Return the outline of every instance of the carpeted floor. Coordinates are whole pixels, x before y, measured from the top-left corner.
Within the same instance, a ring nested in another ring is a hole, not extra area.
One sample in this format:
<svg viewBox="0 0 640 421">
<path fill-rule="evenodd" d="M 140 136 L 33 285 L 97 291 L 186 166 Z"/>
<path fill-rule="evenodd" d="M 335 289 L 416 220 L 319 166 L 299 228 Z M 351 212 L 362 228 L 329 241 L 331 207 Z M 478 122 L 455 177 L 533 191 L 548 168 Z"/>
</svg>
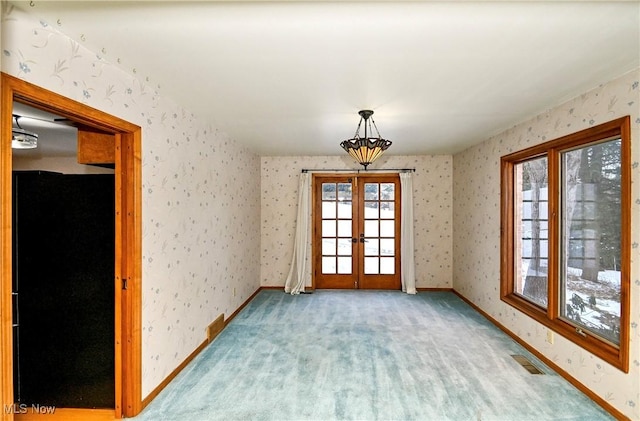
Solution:
<svg viewBox="0 0 640 421">
<path fill-rule="evenodd" d="M 292 296 L 281 291 L 262 290 L 226 328 L 135 420 L 139 421 L 272 420 L 599 420 L 612 419 L 606 412 L 450 292 L 423 292 L 413 296 L 394 291 L 341 291 L 319 290 L 311 294 Z M 512 358 L 512 354 L 524 355 L 546 374 L 532 375 Z"/>
</svg>

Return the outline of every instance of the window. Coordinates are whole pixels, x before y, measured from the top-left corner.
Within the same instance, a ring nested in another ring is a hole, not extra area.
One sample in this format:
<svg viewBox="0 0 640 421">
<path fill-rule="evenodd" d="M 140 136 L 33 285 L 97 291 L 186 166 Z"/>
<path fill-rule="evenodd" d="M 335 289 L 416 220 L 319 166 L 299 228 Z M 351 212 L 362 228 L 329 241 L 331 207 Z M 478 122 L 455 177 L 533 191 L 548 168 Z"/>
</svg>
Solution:
<svg viewBox="0 0 640 421">
<path fill-rule="evenodd" d="M 620 369 L 628 373 L 629 350 L 630 230 L 630 117 L 625 117 L 502 157 L 501 270 L 501 296 L 502 300 Z"/>
</svg>

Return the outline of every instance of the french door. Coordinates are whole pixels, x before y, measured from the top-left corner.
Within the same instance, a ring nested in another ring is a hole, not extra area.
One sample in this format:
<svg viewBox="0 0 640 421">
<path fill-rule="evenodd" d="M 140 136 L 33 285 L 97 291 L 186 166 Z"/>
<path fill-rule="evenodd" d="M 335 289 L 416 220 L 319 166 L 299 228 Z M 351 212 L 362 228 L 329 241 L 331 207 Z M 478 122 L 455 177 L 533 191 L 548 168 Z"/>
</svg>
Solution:
<svg viewBox="0 0 640 421">
<path fill-rule="evenodd" d="M 370 175 L 315 175 L 313 179 L 314 202 L 313 217 L 314 222 L 312 243 L 314 284 L 315 288 L 350 289 L 400 289 L 400 184 L 398 175 Z"/>
</svg>

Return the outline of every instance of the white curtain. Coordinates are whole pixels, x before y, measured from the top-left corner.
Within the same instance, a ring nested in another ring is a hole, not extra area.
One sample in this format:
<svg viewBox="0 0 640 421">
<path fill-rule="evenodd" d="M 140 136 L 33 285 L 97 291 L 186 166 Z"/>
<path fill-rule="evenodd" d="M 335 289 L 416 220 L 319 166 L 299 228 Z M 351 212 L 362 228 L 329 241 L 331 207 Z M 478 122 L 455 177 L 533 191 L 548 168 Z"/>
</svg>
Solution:
<svg viewBox="0 0 640 421">
<path fill-rule="evenodd" d="M 414 247 L 414 232 L 413 199 L 412 173 L 400 173 L 401 193 L 401 277 L 402 291 L 411 294 L 416 294 Z"/>
<path fill-rule="evenodd" d="M 310 216 L 310 180 L 311 178 L 309 173 L 301 173 L 300 175 L 298 195 L 299 194 L 294 250 L 290 270 L 285 283 L 285 292 L 295 295 L 304 292 L 305 284 L 307 253 L 309 238 Z"/>
</svg>

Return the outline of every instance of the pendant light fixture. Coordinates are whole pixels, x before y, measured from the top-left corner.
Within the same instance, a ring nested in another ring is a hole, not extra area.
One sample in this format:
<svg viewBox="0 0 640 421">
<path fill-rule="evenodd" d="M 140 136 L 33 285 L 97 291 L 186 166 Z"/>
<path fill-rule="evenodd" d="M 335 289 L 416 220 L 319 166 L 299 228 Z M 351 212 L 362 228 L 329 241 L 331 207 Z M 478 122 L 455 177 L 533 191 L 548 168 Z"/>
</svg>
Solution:
<svg viewBox="0 0 640 421">
<path fill-rule="evenodd" d="M 392 142 L 382 138 L 373 119 L 370 117 L 375 113 L 371 110 L 362 110 L 358 112 L 361 117 L 355 134 L 353 138 L 341 142 L 340 146 L 363 166 L 366 170 L 369 165 L 382 155 L 384 151 L 388 149 Z M 364 137 L 360 137 L 360 130 L 364 120 Z M 375 128 L 378 137 L 371 137 L 373 132 L 372 128 Z"/>
<path fill-rule="evenodd" d="M 14 118 L 16 127 L 12 128 L 12 149 L 32 149 L 37 148 L 38 135 L 23 129 L 20 125 L 18 121 L 20 116 L 14 114 L 13 117 Z"/>
</svg>

